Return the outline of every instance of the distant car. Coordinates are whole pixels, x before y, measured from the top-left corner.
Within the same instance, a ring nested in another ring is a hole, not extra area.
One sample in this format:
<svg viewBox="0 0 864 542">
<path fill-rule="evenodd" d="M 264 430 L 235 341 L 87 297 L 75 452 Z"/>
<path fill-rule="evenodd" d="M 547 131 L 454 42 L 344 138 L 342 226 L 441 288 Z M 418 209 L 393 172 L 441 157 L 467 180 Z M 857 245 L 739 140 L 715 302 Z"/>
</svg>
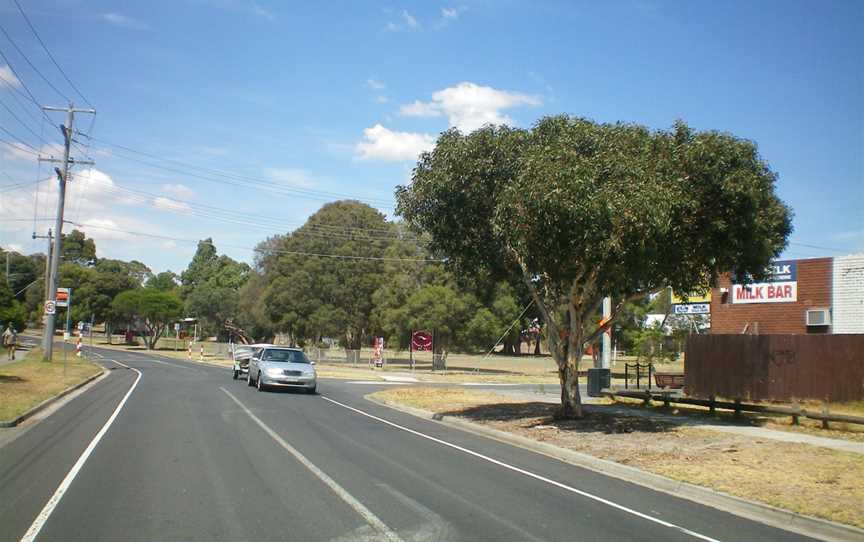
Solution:
<svg viewBox="0 0 864 542">
<path fill-rule="evenodd" d="M 267 343 L 259 343 L 261 344 L 241 345 L 236 345 L 233 352 L 233 372 L 232 377 L 236 380 L 242 375 L 248 373 L 249 361 L 252 356 L 263 348 L 271 345 Z"/>
<path fill-rule="evenodd" d="M 317 389 L 317 374 L 314 366 L 314 362 L 310 361 L 303 351 L 297 348 L 267 346 L 254 354 L 250 359 L 247 380 L 249 386 L 256 385 L 259 391 L 263 391 L 269 387 L 279 387 L 303 389 L 310 394 L 314 394 Z"/>
</svg>

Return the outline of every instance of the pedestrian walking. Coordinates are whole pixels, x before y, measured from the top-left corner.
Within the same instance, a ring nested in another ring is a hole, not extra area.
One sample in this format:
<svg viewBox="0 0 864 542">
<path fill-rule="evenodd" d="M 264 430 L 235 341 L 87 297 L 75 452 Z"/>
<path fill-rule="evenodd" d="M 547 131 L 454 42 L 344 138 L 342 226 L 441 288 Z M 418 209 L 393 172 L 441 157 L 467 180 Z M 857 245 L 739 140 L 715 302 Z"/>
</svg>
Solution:
<svg viewBox="0 0 864 542">
<path fill-rule="evenodd" d="M 3 334 L 2 338 L 3 346 L 7 351 L 7 355 L 9 360 L 15 360 L 15 352 L 17 344 L 17 334 L 13 326 L 7 326 L 7 327 Z"/>
</svg>

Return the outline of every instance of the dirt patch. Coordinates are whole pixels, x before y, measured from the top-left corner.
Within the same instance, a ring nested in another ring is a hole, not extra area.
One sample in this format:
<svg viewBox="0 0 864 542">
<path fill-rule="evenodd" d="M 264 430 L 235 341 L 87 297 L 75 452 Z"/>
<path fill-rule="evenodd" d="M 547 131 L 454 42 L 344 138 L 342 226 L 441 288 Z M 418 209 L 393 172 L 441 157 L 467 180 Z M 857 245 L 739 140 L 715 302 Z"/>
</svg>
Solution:
<svg viewBox="0 0 864 542">
<path fill-rule="evenodd" d="M 681 426 L 672 421 L 619 412 L 622 405 L 585 405 L 586 416 L 579 420 L 559 420 L 555 418 L 556 404 L 516 401 L 495 393 L 467 390 L 416 387 L 386 390 L 372 395 L 377 399 L 451 415 L 539 441 L 628 465 L 661 475 L 796 512 L 864 528 L 864 455 L 766 439 L 758 439 L 706 429 Z"/>
</svg>

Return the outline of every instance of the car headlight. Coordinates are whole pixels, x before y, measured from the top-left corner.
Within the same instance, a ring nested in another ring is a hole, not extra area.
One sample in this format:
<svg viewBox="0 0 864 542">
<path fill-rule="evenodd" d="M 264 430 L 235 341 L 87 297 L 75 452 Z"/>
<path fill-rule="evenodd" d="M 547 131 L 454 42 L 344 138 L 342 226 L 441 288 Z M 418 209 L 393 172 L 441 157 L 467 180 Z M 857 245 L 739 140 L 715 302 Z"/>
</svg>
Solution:
<svg viewBox="0 0 864 542">
<path fill-rule="evenodd" d="M 282 375 L 282 371 L 281 369 L 273 368 L 267 368 L 264 373 L 271 377 L 275 377 L 280 376 Z"/>
</svg>

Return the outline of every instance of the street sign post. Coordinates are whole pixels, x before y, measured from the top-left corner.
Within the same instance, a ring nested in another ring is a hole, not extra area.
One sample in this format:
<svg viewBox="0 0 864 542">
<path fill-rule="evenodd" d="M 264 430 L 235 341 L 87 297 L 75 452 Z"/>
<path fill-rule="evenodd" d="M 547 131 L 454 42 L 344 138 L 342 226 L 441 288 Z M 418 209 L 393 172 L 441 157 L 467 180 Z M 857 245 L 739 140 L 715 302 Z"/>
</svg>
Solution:
<svg viewBox="0 0 864 542">
<path fill-rule="evenodd" d="M 56 299 L 56 306 L 60 308 L 68 307 L 69 300 L 70 294 L 70 288 L 57 288 Z"/>
<path fill-rule="evenodd" d="M 48 315 L 52 315 L 56 313 L 56 304 L 53 300 L 49 300 L 45 302 L 44 309 L 44 314 Z"/>
</svg>

